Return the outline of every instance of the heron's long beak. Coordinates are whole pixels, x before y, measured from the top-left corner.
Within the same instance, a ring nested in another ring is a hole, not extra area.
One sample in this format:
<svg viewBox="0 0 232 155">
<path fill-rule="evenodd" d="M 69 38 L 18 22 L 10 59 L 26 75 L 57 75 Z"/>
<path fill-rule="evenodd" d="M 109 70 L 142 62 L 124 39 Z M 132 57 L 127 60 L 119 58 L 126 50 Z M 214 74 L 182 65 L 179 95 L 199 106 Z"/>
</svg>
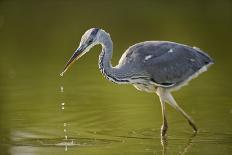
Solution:
<svg viewBox="0 0 232 155">
<path fill-rule="evenodd" d="M 59 75 L 63 76 L 63 75 L 73 63 L 77 60 L 84 54 L 83 49 L 84 48 L 79 47 L 74 53 L 65 66 L 63 72 Z"/>
</svg>

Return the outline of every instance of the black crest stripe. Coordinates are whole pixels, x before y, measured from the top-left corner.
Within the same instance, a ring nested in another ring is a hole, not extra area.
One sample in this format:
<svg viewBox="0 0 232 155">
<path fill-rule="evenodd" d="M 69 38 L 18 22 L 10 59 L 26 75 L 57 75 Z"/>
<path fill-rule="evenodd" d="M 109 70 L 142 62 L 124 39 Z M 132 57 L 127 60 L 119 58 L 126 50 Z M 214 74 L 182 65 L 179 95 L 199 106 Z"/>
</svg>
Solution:
<svg viewBox="0 0 232 155">
<path fill-rule="evenodd" d="M 92 32 L 91 31 L 91 35 L 95 36 L 98 32 L 100 29 L 98 28 L 94 28 Z"/>
</svg>

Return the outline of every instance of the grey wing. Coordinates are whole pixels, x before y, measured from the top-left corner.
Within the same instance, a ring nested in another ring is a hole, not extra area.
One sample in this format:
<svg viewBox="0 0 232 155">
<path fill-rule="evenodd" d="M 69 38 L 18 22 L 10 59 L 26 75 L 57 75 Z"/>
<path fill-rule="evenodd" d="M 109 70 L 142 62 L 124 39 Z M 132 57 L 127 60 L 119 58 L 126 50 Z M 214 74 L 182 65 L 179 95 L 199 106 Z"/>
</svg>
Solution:
<svg viewBox="0 0 232 155">
<path fill-rule="evenodd" d="M 208 65 L 208 64 L 212 63 L 212 59 L 205 53 L 199 50 L 200 49 L 193 48 L 188 46 L 170 42 L 164 42 L 159 45 L 159 46 L 168 47 L 166 48 L 161 48 L 157 50 L 165 50 L 162 55 L 156 57 L 152 57 L 146 61 L 145 60 L 144 66 L 147 72 L 150 76 L 152 81 L 158 84 L 165 86 L 172 86 L 183 82 L 196 73 L 204 66 Z"/>
<path fill-rule="evenodd" d="M 171 44 L 167 44 L 164 46 L 163 47 L 164 43 L 166 42 L 156 41 L 145 41 L 147 42 L 142 42 L 134 45 L 127 49 L 119 61 L 119 64 L 117 64 L 121 67 L 128 67 L 135 68 L 139 70 L 141 69 L 140 67 L 143 67 L 144 59 L 148 56 L 152 55 L 152 58 L 155 58 L 160 56 L 166 53 L 168 49 L 169 49 L 173 46 Z M 161 44 L 162 46 L 160 46 Z"/>
<path fill-rule="evenodd" d="M 147 73 L 145 66 L 145 60 L 146 56 L 148 56 L 152 55 L 152 58 L 158 57 L 166 53 L 169 48 L 168 46 L 158 46 L 162 43 L 159 41 L 148 41 L 144 42 L 138 43 L 128 48 L 124 53 L 120 59 L 118 64 L 117 67 L 121 71 L 118 71 L 124 75 L 121 76 L 123 76 L 134 79 L 143 77 L 149 80 L 150 80 L 150 75 L 151 74 Z"/>
</svg>

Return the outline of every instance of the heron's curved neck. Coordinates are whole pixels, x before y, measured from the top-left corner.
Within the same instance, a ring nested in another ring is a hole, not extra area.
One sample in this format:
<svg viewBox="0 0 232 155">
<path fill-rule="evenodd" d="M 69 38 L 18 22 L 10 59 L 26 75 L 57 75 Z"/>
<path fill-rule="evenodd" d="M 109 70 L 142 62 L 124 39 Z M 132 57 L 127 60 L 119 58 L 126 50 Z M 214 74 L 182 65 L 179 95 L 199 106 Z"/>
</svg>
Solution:
<svg viewBox="0 0 232 155">
<path fill-rule="evenodd" d="M 110 34 L 104 33 L 100 36 L 102 37 L 101 40 L 100 44 L 102 45 L 102 51 L 100 55 L 99 56 L 99 68 L 102 74 L 109 80 L 113 82 L 121 84 L 124 83 L 128 83 L 129 81 L 124 79 L 120 76 L 119 69 L 114 67 L 113 68 L 111 62 L 113 51 L 113 44 L 111 39 L 109 35 Z"/>
</svg>

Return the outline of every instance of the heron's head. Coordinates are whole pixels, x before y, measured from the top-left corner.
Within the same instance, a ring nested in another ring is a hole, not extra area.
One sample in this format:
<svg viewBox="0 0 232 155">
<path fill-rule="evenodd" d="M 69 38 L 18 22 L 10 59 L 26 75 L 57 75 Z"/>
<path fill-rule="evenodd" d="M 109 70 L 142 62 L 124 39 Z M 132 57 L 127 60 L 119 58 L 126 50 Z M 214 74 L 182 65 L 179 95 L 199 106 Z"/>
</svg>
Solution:
<svg viewBox="0 0 232 155">
<path fill-rule="evenodd" d="M 82 37 L 78 48 L 77 49 L 67 63 L 65 67 L 63 72 L 59 75 L 63 76 L 63 75 L 73 63 L 86 53 L 95 45 L 100 43 L 99 42 L 101 39 L 100 35 L 100 31 L 102 31 L 101 29 L 97 28 L 92 28 L 88 30 L 87 30 Z"/>
</svg>

